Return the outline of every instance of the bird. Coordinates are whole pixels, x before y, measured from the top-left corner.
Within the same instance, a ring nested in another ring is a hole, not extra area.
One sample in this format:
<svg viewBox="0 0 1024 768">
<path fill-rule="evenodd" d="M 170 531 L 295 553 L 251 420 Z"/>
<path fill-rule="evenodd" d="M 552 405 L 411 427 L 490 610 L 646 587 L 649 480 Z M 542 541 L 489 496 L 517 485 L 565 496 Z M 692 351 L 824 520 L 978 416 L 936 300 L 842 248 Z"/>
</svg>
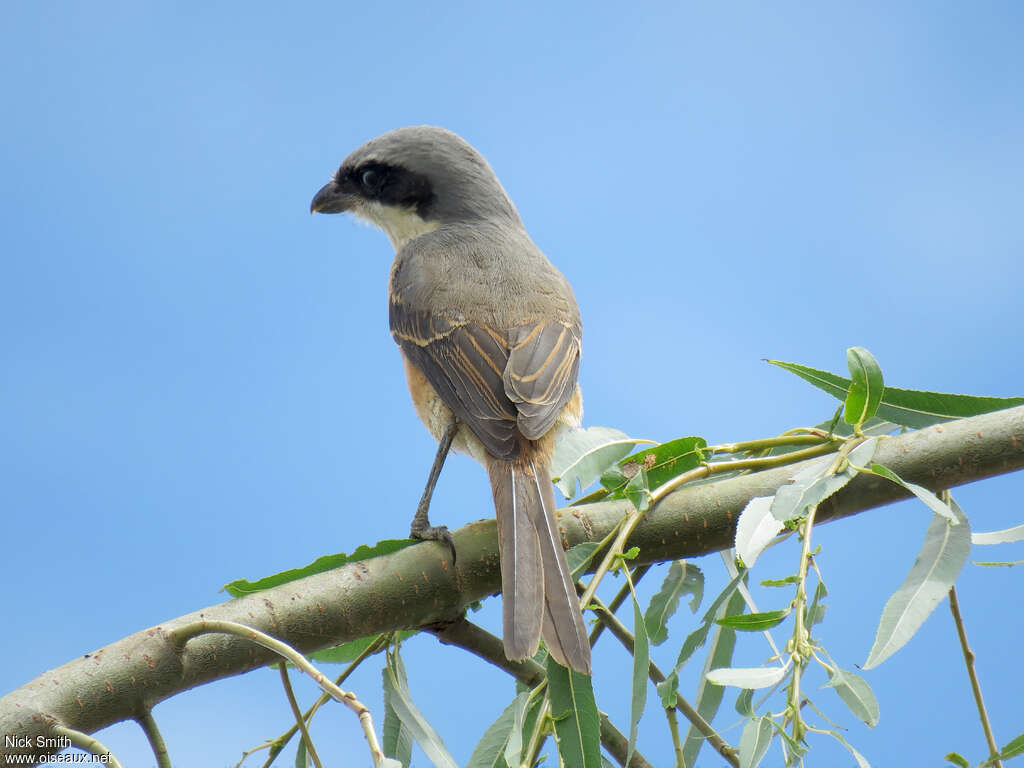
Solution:
<svg viewBox="0 0 1024 768">
<path fill-rule="evenodd" d="M 569 282 L 530 238 L 516 209 L 487 160 L 465 140 L 445 128 L 424 125 L 399 128 L 373 138 L 349 154 L 332 177 L 312 198 L 311 213 L 349 213 L 385 231 L 395 251 L 388 282 L 390 332 L 398 345 L 415 411 L 440 446 L 411 527 L 411 538 L 438 540 L 455 549 L 447 527 L 430 525 L 428 512 L 431 493 L 449 449 L 469 455 L 484 465 L 489 475 L 497 520 L 502 587 L 504 652 L 513 661 L 534 656 L 542 636 L 550 656 L 561 665 L 587 675 L 591 672 L 590 647 L 559 532 L 549 467 L 556 439 L 563 432 L 581 425 L 582 398 L 578 382 L 582 329 L 579 309 Z"/>
</svg>

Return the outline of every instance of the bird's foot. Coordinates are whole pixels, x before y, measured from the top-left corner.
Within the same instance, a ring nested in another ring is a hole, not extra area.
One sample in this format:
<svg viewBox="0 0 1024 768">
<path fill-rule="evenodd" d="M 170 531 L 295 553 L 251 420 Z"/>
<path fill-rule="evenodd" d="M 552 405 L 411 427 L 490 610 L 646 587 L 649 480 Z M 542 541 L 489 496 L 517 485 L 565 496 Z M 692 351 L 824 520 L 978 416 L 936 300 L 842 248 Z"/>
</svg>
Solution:
<svg viewBox="0 0 1024 768">
<path fill-rule="evenodd" d="M 423 541 L 436 541 L 447 546 L 451 554 L 452 564 L 454 565 L 456 561 L 456 552 L 454 540 L 447 526 L 433 526 L 428 524 L 425 519 L 421 524 L 418 520 L 414 522 L 410 531 L 410 538 Z"/>
</svg>

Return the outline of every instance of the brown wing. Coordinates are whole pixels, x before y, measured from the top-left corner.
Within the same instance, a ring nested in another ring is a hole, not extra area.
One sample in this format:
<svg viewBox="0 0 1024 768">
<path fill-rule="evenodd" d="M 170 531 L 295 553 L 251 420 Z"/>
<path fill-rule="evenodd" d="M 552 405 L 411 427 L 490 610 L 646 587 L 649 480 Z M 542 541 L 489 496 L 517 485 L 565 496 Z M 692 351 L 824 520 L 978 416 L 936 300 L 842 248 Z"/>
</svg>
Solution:
<svg viewBox="0 0 1024 768">
<path fill-rule="evenodd" d="M 423 311 L 410 310 L 403 302 L 393 300 L 390 305 L 390 322 L 392 334 L 406 356 L 426 377 L 443 401 L 474 433 L 492 456 L 511 460 L 520 454 L 515 428 L 527 439 L 537 439 L 548 431 L 575 389 L 580 353 L 578 329 L 556 322 L 546 322 L 516 327 L 504 333 L 465 321 L 451 320 Z"/>
<path fill-rule="evenodd" d="M 442 400 L 472 431 L 492 456 L 510 460 L 518 456 L 519 448 L 515 433 L 517 414 L 516 407 L 505 393 L 502 376 L 508 359 L 507 342 L 495 332 L 466 322 L 452 321 L 426 312 L 409 310 L 403 303 L 392 301 L 390 307 L 390 322 L 392 334 L 406 356 L 426 377 Z"/>
<path fill-rule="evenodd" d="M 518 426 L 521 433 L 529 439 L 537 439 L 548 431 L 575 390 L 577 380 L 581 347 L 578 327 L 553 321 L 515 327 L 508 332 L 510 354 L 503 376 L 504 390 L 518 411 Z"/>
</svg>

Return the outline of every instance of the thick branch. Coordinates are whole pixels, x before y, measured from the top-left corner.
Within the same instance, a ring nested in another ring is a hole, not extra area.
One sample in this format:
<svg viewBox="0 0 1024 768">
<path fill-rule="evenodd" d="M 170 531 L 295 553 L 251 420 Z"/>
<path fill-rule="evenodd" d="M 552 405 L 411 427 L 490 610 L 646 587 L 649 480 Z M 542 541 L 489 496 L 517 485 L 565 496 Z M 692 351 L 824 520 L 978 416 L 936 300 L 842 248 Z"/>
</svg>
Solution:
<svg viewBox="0 0 1024 768">
<path fill-rule="evenodd" d="M 130 636 L 48 672 L 0 699 L 0 731 L 35 744 L 37 735 L 52 737 L 54 724 L 90 733 L 121 720 L 139 717 L 158 702 L 189 688 L 268 664 L 274 655 L 242 638 L 212 634 L 194 639 L 182 650 L 168 640 L 170 630 L 198 619 L 236 621 L 270 634 L 306 653 L 356 638 L 393 629 L 417 627 L 458 617 L 468 604 L 498 592 L 500 578 L 494 519 L 464 526 L 454 533 L 459 560 L 454 570 L 443 546 L 429 542 L 385 556 L 362 561 L 184 616 Z M 876 459 L 910 481 L 938 490 L 1024 468 L 1024 406 L 948 423 L 881 441 Z M 630 537 L 629 546 L 638 546 L 642 563 L 701 555 L 731 546 L 737 516 L 751 497 L 770 495 L 800 468 L 796 465 L 675 490 L 653 509 Z M 823 522 L 905 498 L 902 489 L 876 476 L 859 476 L 819 508 L 817 520 Z M 626 511 L 625 502 L 603 502 L 565 510 L 560 521 L 568 545 L 603 539 Z M 45 755 L 48 750 L 34 747 L 6 751 Z"/>
</svg>

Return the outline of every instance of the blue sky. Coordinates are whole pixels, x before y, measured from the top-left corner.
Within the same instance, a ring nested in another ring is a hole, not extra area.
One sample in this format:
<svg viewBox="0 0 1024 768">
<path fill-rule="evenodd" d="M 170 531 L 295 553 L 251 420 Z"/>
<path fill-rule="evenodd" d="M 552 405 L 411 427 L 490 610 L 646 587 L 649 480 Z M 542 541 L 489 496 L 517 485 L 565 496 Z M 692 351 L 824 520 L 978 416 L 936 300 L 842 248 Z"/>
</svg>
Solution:
<svg viewBox="0 0 1024 768">
<path fill-rule="evenodd" d="M 387 323 L 385 293 L 391 248 L 383 234 L 340 217 L 309 217 L 308 200 L 351 149 L 387 129 L 417 123 L 441 124 L 463 135 L 489 158 L 538 244 L 572 281 L 583 312 L 585 420 L 656 440 L 697 433 L 714 442 L 769 436 L 831 415 L 833 402 L 760 359 L 776 357 L 842 372 L 846 346 L 867 346 L 895 386 L 1005 396 L 1024 394 L 1020 353 L 1024 158 L 1023 15 L 1017 3 L 710 4 L 476 4 L 66 3 L 5 3 L 0 10 L 0 78 L 4 92 L 0 308 L 0 491 L 9 618 L 1 640 L 0 692 L 132 632 L 222 599 L 221 584 L 301 565 L 323 554 L 404 535 L 435 449 L 410 407 Z M 881 700 L 882 722 L 871 732 L 835 707 L 853 743 L 877 766 L 900 754 L 934 766 L 953 748 L 980 759 L 983 742 L 945 604 L 909 646 L 867 677 Z M 865 660 L 882 606 L 909 569 L 927 526 L 928 513 L 904 503 L 821 528 L 817 535 L 832 602 L 820 639 L 848 670 Z M 180 765 L 227 765 L 290 722 L 275 674 L 263 672 L 209 686 L 165 702 L 154 712 Z M 413 692 L 460 762 L 513 694 L 504 677 L 422 636 L 404 648 Z M 998 740 L 1020 733 L 1019 706 L 1019 572 L 967 566 L 960 594 Z M 462 457 L 447 466 L 432 509 L 453 527 L 492 513 L 485 474 Z M 1007 476 L 956 494 L 979 530 L 1018 524 L 1021 478 Z M 596 653 L 598 703 L 625 728 L 629 658 L 609 644 Z M 353 717 L 340 711 L 322 713 L 321 738 L 341 756 L 364 749 Z M 129 766 L 153 763 L 138 728 L 121 724 L 100 735 Z M 670 759 L 665 720 L 656 712 L 643 723 L 640 748 L 659 765 Z M 379 712 L 379 665 L 374 660 L 351 685 Z M 657 659 L 667 665 L 693 620 L 681 613 Z M 785 576 L 798 554 L 782 547 L 755 577 Z M 818 740 L 813 763 L 851 764 L 843 751 Z M 744 637 L 738 657 L 760 664 L 765 646 Z M 699 562 L 716 584 L 723 573 L 717 554 Z M 493 599 L 478 618 L 493 629 L 500 623 Z"/>
</svg>

